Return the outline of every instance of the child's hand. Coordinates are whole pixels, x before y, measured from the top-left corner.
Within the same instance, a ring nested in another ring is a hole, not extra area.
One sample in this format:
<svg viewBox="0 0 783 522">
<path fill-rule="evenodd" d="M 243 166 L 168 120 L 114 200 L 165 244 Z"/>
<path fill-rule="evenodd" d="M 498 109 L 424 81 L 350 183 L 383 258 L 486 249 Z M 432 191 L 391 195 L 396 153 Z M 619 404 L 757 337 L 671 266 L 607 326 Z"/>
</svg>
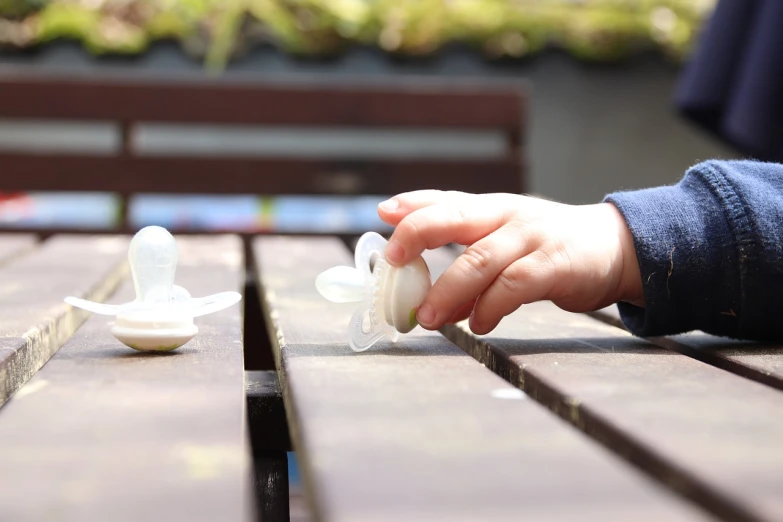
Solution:
<svg viewBox="0 0 783 522">
<path fill-rule="evenodd" d="M 386 259 L 395 266 L 405 265 L 426 249 L 432 249 L 454 242 L 468 247 L 436 281 L 417 313 L 418 323 L 429 329 L 438 329 L 448 322 L 456 322 L 470 316 L 470 328 L 477 334 L 488 333 L 496 327 L 502 318 L 524 304 L 549 299 L 565 310 L 576 312 L 590 311 L 622 300 L 643 305 L 641 278 L 631 235 L 618 210 L 609 203 L 581 206 L 572 206 L 513 194 L 494 194 L 478 195 L 455 192 L 418 191 L 399 195 L 379 205 L 379 215 L 387 223 L 396 227 L 386 251 Z"/>
</svg>

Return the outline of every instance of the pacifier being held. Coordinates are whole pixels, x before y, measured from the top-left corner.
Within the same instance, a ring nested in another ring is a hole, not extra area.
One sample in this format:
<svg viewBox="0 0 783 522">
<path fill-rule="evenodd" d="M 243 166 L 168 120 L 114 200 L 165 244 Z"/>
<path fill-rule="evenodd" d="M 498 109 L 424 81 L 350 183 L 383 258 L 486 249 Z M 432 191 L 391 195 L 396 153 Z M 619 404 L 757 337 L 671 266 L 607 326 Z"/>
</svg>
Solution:
<svg viewBox="0 0 783 522">
<path fill-rule="evenodd" d="M 175 273 L 178 260 L 178 250 L 175 239 L 166 229 L 156 226 L 142 228 L 133 238 L 129 247 L 128 257 L 136 295 L 135 300 L 124 304 L 114 305 L 93 302 L 74 297 L 67 297 L 64 302 L 94 313 L 117 316 L 111 327 L 111 333 L 123 344 L 140 351 L 171 351 L 190 341 L 198 333 L 198 327 L 193 323 L 194 318 L 224 309 L 238 302 L 242 298 L 238 292 L 223 292 L 200 298 L 193 298 L 187 290 L 174 284 Z"/>
<path fill-rule="evenodd" d="M 364 351 L 384 337 L 389 335 L 395 342 L 401 333 L 408 333 L 417 326 L 416 311 L 423 301 L 432 284 L 428 268 L 421 256 L 403 267 L 393 267 L 385 260 L 384 253 L 387 241 L 378 233 L 370 232 L 363 235 L 358 241 L 355 252 L 355 267 L 341 266 L 334 267 L 320 274 L 316 280 L 316 288 L 323 297 L 335 303 L 360 302 L 352 317 L 349 326 L 349 344 L 354 351 Z"/>
</svg>

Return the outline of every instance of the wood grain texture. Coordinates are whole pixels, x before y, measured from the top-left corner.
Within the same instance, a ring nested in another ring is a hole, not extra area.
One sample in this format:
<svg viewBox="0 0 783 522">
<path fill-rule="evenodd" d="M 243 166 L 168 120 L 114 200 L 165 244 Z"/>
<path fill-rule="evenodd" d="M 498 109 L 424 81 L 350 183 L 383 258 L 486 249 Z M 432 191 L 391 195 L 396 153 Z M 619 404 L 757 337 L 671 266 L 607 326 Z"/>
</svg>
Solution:
<svg viewBox="0 0 783 522">
<path fill-rule="evenodd" d="M 249 516 L 247 497 L 253 486 L 246 441 L 244 375 L 242 360 L 241 306 L 236 306 L 195 320 L 200 331 L 193 341 L 170 354 L 144 354 L 125 347 L 112 337 L 106 325 L 111 319 L 101 315 L 90 318 L 35 377 L 0 411 L 0 520 L 121 521 L 157 520 L 172 521 L 223 521 L 246 520 Z M 195 296 L 241 288 L 243 276 L 242 249 L 237 238 L 225 237 L 181 239 L 177 281 Z M 132 297 L 132 285 L 127 280 L 112 301 L 121 303 Z"/>
<path fill-rule="evenodd" d="M 764 344 L 723 338 L 699 332 L 692 332 L 683 335 L 647 338 L 651 342 L 662 347 L 673 350 L 731 372 L 778 389 L 783 391 L 783 348 L 779 345 Z M 624 328 L 617 306 L 613 306 L 593 312 L 591 316 L 603 322 Z"/>
<path fill-rule="evenodd" d="M 384 341 L 362 353 L 353 353 L 346 342 L 347 325 L 354 305 L 334 305 L 317 295 L 313 279 L 321 271 L 339 264 L 352 265 L 352 257 L 342 243 L 333 239 L 302 239 L 272 237 L 256 239 L 254 248 L 269 331 L 272 337 L 292 436 L 301 466 L 314 521 L 405 521 L 596 520 L 700 520 L 706 517 L 610 454 L 521 394 L 508 400 L 498 397 L 516 391 L 438 334 L 417 330 L 394 345 Z"/>
<path fill-rule="evenodd" d="M 443 328 L 446 335 L 473 356 L 578 427 L 674 489 L 727 520 L 783 520 L 783 428 L 783 394 L 669 350 L 661 349 L 620 329 L 600 323 L 584 315 L 566 313 L 549 302 L 526 305 L 504 320 L 494 332 L 481 338 L 471 334 L 464 323 Z"/>
<path fill-rule="evenodd" d="M 43 243 L 41 247 L 22 256 L 14 258 L 0 269 L 0 359 L 0 406 L 37 371 L 38 371 L 85 320 L 88 313 L 71 307 L 62 301 L 68 294 L 93 300 L 103 300 L 113 291 L 127 272 L 126 259 L 128 242 L 127 238 L 70 237 L 62 236 Z"/>
</svg>

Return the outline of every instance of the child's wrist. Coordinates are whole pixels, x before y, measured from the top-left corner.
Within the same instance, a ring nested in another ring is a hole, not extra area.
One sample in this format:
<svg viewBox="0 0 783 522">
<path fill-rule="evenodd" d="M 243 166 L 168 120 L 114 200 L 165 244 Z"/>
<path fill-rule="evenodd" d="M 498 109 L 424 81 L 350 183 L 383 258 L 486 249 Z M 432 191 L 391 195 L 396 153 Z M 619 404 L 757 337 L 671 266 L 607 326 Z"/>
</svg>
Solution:
<svg viewBox="0 0 783 522">
<path fill-rule="evenodd" d="M 644 295 L 639 264 L 635 249 L 633 237 L 625 220 L 617 208 L 612 203 L 605 203 L 613 209 L 617 224 L 617 229 L 620 246 L 620 261 L 621 265 L 620 278 L 620 282 L 617 294 L 615 298 L 615 302 L 623 301 L 637 306 L 644 307 Z"/>
</svg>

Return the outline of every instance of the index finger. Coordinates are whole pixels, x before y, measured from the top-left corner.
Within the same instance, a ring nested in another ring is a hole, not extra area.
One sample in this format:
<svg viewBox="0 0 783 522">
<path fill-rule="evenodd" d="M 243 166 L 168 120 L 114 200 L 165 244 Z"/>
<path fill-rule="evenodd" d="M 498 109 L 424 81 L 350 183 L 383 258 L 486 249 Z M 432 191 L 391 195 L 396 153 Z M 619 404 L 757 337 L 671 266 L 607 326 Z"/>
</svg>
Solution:
<svg viewBox="0 0 783 522">
<path fill-rule="evenodd" d="M 504 210 L 488 204 L 486 198 L 479 196 L 461 201 L 459 205 L 449 204 L 435 204 L 415 211 L 403 218 L 394 231 L 386 248 L 386 258 L 393 266 L 403 266 L 419 256 L 426 249 L 433 249 L 452 243 L 468 245 L 478 241 L 503 225 L 506 219 Z"/>
<path fill-rule="evenodd" d="M 468 193 L 427 189 L 402 193 L 392 197 L 378 205 L 378 213 L 380 218 L 389 225 L 395 226 L 405 217 L 411 213 L 422 208 L 440 203 L 447 203 L 452 202 L 469 195 Z"/>
</svg>

